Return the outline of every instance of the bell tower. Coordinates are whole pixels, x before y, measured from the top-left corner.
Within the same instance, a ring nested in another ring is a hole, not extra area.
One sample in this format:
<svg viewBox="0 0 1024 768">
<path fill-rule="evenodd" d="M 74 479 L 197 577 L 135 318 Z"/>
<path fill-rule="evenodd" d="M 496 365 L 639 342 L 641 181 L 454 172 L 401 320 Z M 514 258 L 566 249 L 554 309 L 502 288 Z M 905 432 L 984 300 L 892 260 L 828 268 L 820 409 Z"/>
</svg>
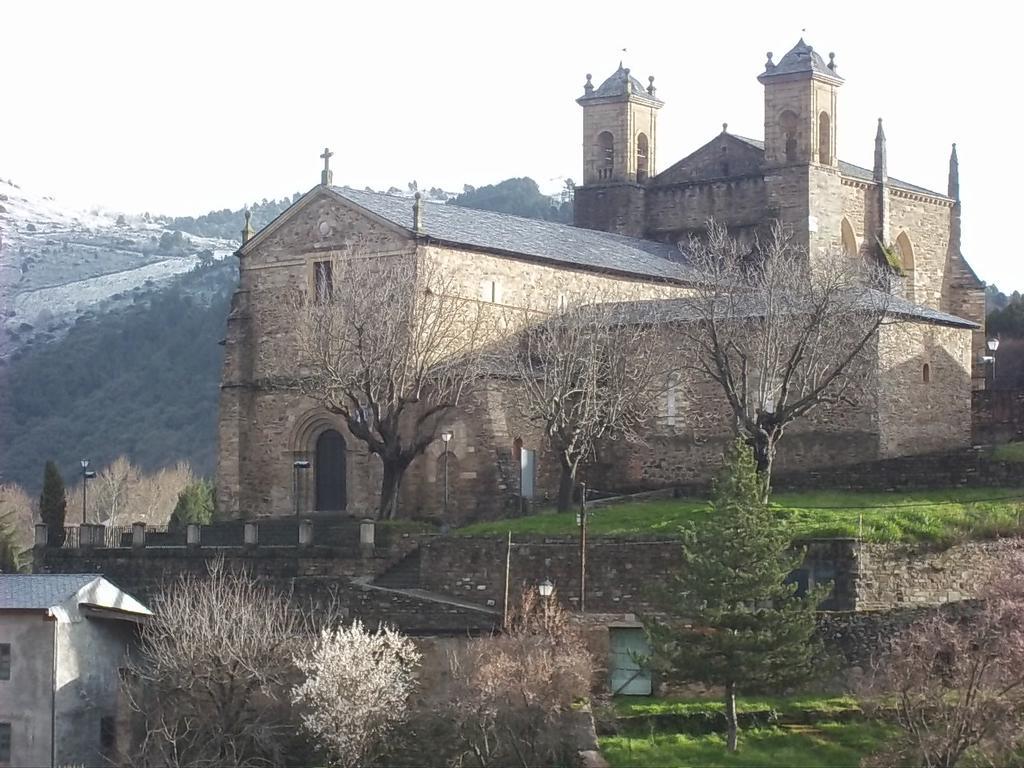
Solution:
<svg viewBox="0 0 1024 768">
<path fill-rule="evenodd" d="M 777 63 L 773 62 L 773 54 L 769 52 L 764 72 L 757 78 L 764 85 L 765 159 L 769 166 L 813 164 L 826 167 L 838 167 L 836 146 L 837 102 L 838 90 L 844 80 L 837 75 L 834 54 L 830 53 L 828 63 L 802 39 Z"/>
<path fill-rule="evenodd" d="M 796 242 L 807 250 L 812 264 L 841 243 L 842 215 L 842 184 L 837 151 L 837 112 L 838 90 L 844 81 L 837 73 L 834 54 L 829 54 L 828 63 L 801 38 L 798 42 L 777 64 L 768 52 L 764 71 L 757 78 L 764 87 L 764 169 L 767 200 L 771 217 L 791 228 Z"/>
<path fill-rule="evenodd" d="M 577 99 L 583 110 L 583 185 L 623 182 L 644 184 L 655 172 L 657 112 L 664 103 L 655 97 L 654 77 L 648 78 L 649 84 L 645 87 L 620 63 L 619 68 L 596 89 L 591 82 L 591 75 L 587 74 L 584 95 Z"/>
<path fill-rule="evenodd" d="M 578 226 L 634 236 L 644 236 L 645 185 L 656 173 L 657 112 L 664 103 L 656 97 L 653 75 L 645 88 L 620 62 L 618 69 L 597 88 L 593 86 L 591 74 L 587 74 L 583 95 L 576 100 L 583 109 L 583 184 L 576 188 L 574 203 L 574 223 Z"/>
</svg>

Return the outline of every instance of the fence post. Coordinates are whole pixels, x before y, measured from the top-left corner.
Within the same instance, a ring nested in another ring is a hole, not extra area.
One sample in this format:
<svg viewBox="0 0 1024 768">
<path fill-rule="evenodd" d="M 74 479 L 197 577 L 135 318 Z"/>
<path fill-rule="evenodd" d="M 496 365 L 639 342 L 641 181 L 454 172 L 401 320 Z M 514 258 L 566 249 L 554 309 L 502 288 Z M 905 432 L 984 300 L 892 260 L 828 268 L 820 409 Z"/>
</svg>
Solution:
<svg viewBox="0 0 1024 768">
<path fill-rule="evenodd" d="M 78 526 L 79 530 L 79 548 L 83 549 L 90 548 L 94 545 L 93 532 L 93 525 L 86 523 L 82 523 Z"/>
<path fill-rule="evenodd" d="M 360 522 L 360 552 L 362 556 L 369 557 L 374 554 L 375 544 L 375 521 L 371 519 L 365 519 Z"/>
<path fill-rule="evenodd" d="M 131 542 L 134 549 L 144 548 L 146 545 L 146 524 L 143 522 L 133 522 L 131 529 L 132 533 Z"/>
<path fill-rule="evenodd" d="M 186 528 L 186 545 L 190 547 L 199 547 L 201 544 L 201 530 L 199 525 L 190 523 Z"/>
<path fill-rule="evenodd" d="M 299 522 L 298 529 L 298 542 L 299 546 L 311 546 L 313 542 L 313 525 L 311 520 L 307 519 L 304 519 Z"/>
<path fill-rule="evenodd" d="M 35 530 L 34 547 L 45 547 L 48 542 L 48 525 L 41 523 L 35 524 Z"/>
<path fill-rule="evenodd" d="M 243 529 L 243 540 L 245 548 L 253 548 L 257 546 L 258 542 L 258 525 L 253 522 L 245 522 Z"/>
</svg>

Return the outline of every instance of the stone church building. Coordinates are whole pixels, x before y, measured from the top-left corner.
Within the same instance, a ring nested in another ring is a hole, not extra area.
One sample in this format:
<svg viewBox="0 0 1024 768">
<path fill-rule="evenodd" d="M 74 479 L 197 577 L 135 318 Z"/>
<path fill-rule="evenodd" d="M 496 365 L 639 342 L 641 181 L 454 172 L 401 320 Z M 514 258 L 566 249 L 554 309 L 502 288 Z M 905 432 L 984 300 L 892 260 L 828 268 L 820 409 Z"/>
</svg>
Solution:
<svg viewBox="0 0 1024 768">
<path fill-rule="evenodd" d="M 879 121 L 872 170 L 838 160 L 840 77 L 832 54 L 827 62 L 802 40 L 776 63 L 771 53 L 759 78 L 765 89 L 763 141 L 723 132 L 661 173 L 656 165 L 658 100 L 651 77 L 646 87 L 622 67 L 596 88 L 588 75 L 579 103 L 583 112 L 583 183 L 575 191 L 575 227 L 333 186 L 327 152 L 321 182 L 257 235 L 246 228 L 239 252 L 239 282 L 228 320 L 220 408 L 217 489 L 219 508 L 241 516 L 323 512 L 363 513 L 375 507 L 380 483 L 380 463 L 348 432 L 342 420 L 312 401 L 274 388 L 293 340 L 285 295 L 312 288 L 327 263 L 355 255 L 409 258 L 450 270 L 469 299 L 512 307 L 551 306 L 597 291 L 613 300 L 685 298 L 689 293 L 679 245 L 713 217 L 738 237 L 751 237 L 780 219 L 812 255 L 842 250 L 852 258 L 880 258 L 882 244 L 898 259 L 905 278 L 898 331 L 884 325 L 873 347 L 874 374 L 860 406 L 820 411 L 788 430 L 776 465 L 781 471 L 963 447 L 971 440 L 971 389 L 983 386 L 984 288 L 960 252 L 960 206 L 955 145 L 946 195 L 888 177 L 885 138 Z M 554 493 L 558 469 L 536 429 L 518 410 L 516 392 L 508 382 L 495 382 L 451 416 L 447 454 L 439 440 L 411 465 L 402 487 L 402 514 L 439 514 L 446 463 L 452 521 L 499 515 L 510 509 L 521 486 L 520 457 L 523 448 L 537 451 L 537 496 Z M 587 470 L 591 485 L 603 490 L 641 489 L 706 479 L 731 431 L 721 394 L 705 382 L 671 384 L 654 404 L 645 445 L 607 445 Z"/>
</svg>

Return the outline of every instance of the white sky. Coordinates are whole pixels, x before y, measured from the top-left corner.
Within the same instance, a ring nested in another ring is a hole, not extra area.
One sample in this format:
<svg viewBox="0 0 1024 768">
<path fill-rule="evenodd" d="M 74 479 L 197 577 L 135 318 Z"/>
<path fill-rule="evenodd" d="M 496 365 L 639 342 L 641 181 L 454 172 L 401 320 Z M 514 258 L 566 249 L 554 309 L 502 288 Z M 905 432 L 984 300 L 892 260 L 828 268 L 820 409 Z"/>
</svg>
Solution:
<svg viewBox="0 0 1024 768">
<path fill-rule="evenodd" d="M 352 2 L 9 2 L 0 6 L 0 176 L 71 203 L 185 215 L 308 190 L 319 181 L 322 147 L 331 146 L 336 183 L 381 188 L 410 182 L 453 190 L 528 175 L 549 191 L 564 177 L 581 177 L 581 115 L 576 103 L 588 71 L 598 84 L 623 61 L 641 81 L 654 73 L 659 97 L 666 101 L 659 123 L 659 171 L 715 136 L 727 120 L 731 133 L 763 137 L 763 91 L 756 78 L 770 49 L 778 60 L 802 35 L 822 54 L 835 50 L 838 71 L 845 79 L 837 117 L 839 154 L 844 160 L 871 167 L 876 119 L 885 118 L 890 176 L 944 192 L 950 144 L 959 143 L 965 253 L 982 278 L 1005 290 L 1024 289 L 1024 259 L 1009 223 L 1022 213 L 1014 189 L 1024 170 L 1020 144 L 1019 24 L 1010 4 L 975 2 L 950 10 L 936 2 L 637 3 L 631 2 Z"/>
</svg>

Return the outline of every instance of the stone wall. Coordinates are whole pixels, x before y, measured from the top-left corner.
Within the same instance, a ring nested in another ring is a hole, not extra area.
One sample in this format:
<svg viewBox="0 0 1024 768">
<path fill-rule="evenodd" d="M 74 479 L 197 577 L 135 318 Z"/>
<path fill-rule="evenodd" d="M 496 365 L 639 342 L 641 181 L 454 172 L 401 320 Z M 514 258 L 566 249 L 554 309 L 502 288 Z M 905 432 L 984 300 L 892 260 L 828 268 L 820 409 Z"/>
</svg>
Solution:
<svg viewBox="0 0 1024 768">
<path fill-rule="evenodd" d="M 859 576 L 857 588 L 857 606 L 859 610 L 887 609 L 918 605 L 936 605 L 959 602 L 977 597 L 980 589 L 998 572 L 1008 557 L 1024 551 L 1024 543 L 1020 538 L 967 542 L 937 552 L 885 544 L 862 544 L 859 549 Z"/>
<path fill-rule="evenodd" d="M 889 458 L 881 461 L 860 462 L 847 465 L 785 471 L 773 475 L 773 488 L 777 491 L 792 491 L 829 489 L 859 491 L 902 491 L 965 487 L 1019 487 L 1024 479 L 1024 465 L 1014 462 L 993 461 L 985 450 L 974 448 Z"/>
<path fill-rule="evenodd" d="M 415 538 L 399 536 L 389 544 L 361 557 L 348 545 L 279 546 L 249 547 L 227 546 L 201 547 L 165 546 L 140 549 L 122 548 L 68 549 L 37 547 L 34 551 L 34 571 L 38 573 L 98 573 L 148 605 L 157 594 L 181 578 L 203 578 L 212 564 L 221 563 L 229 569 L 243 571 L 303 607 L 334 606 L 346 617 L 359 619 L 372 626 L 386 620 L 409 634 L 461 634 L 491 631 L 501 617 L 481 604 L 475 607 L 429 599 L 395 590 L 370 587 L 360 582 L 390 568 L 416 547 Z"/>
<path fill-rule="evenodd" d="M 513 537 L 510 557 L 507 540 L 503 537 L 452 537 L 424 538 L 419 551 L 419 583 L 424 589 L 483 604 L 503 605 L 506 562 L 508 556 L 510 600 L 523 588 L 532 588 L 546 578 L 554 583 L 562 600 L 572 607 L 578 607 L 580 588 L 580 557 L 578 540 L 571 537 Z M 680 566 L 680 544 L 676 538 L 652 539 L 612 537 L 591 537 L 588 542 L 586 607 L 588 611 L 617 611 L 642 612 L 654 606 L 657 590 L 665 585 L 665 576 Z M 801 577 L 808 586 L 828 580 L 834 581 L 834 591 L 828 607 L 854 608 L 856 586 L 855 561 L 850 539 L 803 541 L 807 554 Z"/>
<path fill-rule="evenodd" d="M 958 449 L 970 446 L 971 424 L 971 331 L 943 326 L 905 322 L 880 327 L 878 341 L 879 393 L 877 402 L 880 444 L 879 455 L 885 457 Z"/>
<path fill-rule="evenodd" d="M 1024 391 L 1017 390 L 985 389 L 972 392 L 972 437 L 975 444 L 991 445 L 1024 439 Z"/>
</svg>

